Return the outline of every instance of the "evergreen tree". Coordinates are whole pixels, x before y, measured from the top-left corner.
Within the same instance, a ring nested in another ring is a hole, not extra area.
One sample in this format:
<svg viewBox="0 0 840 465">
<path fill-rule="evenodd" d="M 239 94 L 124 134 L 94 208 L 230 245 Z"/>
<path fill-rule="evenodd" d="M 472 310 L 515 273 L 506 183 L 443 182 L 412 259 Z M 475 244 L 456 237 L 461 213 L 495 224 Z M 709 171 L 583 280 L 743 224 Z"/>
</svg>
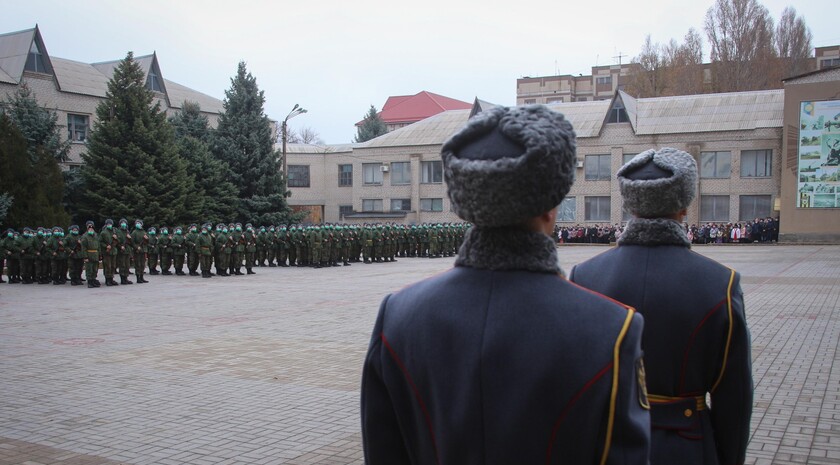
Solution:
<svg viewBox="0 0 840 465">
<path fill-rule="evenodd" d="M 4 190 L 2 196 L 8 204 L 4 223 L 19 228 L 25 226 L 52 226 L 57 225 L 66 226 L 69 221 L 69 215 L 63 210 L 61 202 L 63 190 L 62 174 L 53 155 L 39 146 L 32 154 L 22 133 L 9 117 L 0 113 L 0 184 Z"/>
<path fill-rule="evenodd" d="M 13 197 L 7 193 L 0 193 L 0 225 L 4 224 L 4 221 L 11 206 L 13 201 Z"/>
<path fill-rule="evenodd" d="M 370 140 L 386 133 L 387 131 L 387 127 L 380 117 L 375 107 L 371 105 L 370 109 L 364 117 L 362 124 L 357 127 L 357 135 L 354 142 L 359 143 Z"/>
<path fill-rule="evenodd" d="M 296 217 L 286 203 L 286 185 L 280 170 L 279 155 L 273 146 L 272 125 L 263 110 L 265 100 L 263 92 L 259 90 L 255 79 L 246 69 L 245 62 L 239 62 L 237 75 L 231 79 L 231 88 L 225 91 L 224 108 L 212 141 L 212 150 L 217 158 L 228 164 L 231 174 L 230 179 L 238 190 L 237 220 L 260 224 L 287 222 Z"/>
<path fill-rule="evenodd" d="M 85 185 L 81 208 L 83 213 L 100 221 L 108 217 L 143 218 L 147 224 L 176 224 L 196 219 L 199 214 L 194 194 L 194 178 L 187 173 L 185 161 L 179 154 L 172 129 L 158 103 L 153 104 L 153 93 L 145 87 L 145 74 L 130 51 L 116 68 L 108 86 L 106 97 L 97 107 L 97 121 L 88 139 L 82 172 Z"/>
<path fill-rule="evenodd" d="M 208 143 L 211 135 L 207 117 L 201 113 L 199 104 L 186 101 L 183 105 L 181 111 L 169 120 L 173 127 L 180 154 L 187 163 L 187 171 L 196 175 L 195 188 L 195 194 L 201 203 L 201 221 L 210 221 L 214 223 L 222 221 L 227 221 L 235 217 L 238 200 L 236 187 L 229 181 L 231 175 L 229 167 L 222 161 L 213 156 Z"/>
<path fill-rule="evenodd" d="M 57 123 L 57 114 L 44 108 L 40 107 L 34 95 L 26 83 L 23 83 L 13 95 L 8 96 L 4 106 L 9 117 L 21 132 L 28 145 L 30 159 L 34 162 L 36 158 L 36 152 L 41 149 L 54 157 L 57 162 L 63 162 L 67 160 L 70 144 Z"/>
</svg>

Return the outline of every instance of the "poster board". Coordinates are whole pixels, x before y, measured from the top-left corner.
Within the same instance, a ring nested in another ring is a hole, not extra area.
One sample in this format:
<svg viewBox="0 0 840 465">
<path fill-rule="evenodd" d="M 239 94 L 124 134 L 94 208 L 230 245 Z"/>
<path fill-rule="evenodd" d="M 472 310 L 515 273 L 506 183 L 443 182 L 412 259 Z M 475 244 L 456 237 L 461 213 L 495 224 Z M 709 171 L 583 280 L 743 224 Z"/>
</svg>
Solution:
<svg viewBox="0 0 840 465">
<path fill-rule="evenodd" d="M 800 126 L 798 146 L 798 185 L 797 208 L 840 208 L 840 100 L 830 100 L 828 101 L 803 101 L 800 105 Z"/>
</svg>

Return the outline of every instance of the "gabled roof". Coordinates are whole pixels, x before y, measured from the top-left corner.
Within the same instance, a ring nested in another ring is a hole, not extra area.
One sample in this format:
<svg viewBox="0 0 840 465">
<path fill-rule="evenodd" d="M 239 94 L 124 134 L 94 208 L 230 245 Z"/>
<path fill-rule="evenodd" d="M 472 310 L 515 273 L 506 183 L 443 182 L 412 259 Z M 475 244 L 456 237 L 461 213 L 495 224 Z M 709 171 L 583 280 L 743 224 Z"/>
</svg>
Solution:
<svg viewBox="0 0 840 465">
<path fill-rule="evenodd" d="M 167 90 L 164 84 L 165 80 L 162 75 L 155 52 L 151 53 L 153 54 L 134 57 L 134 61 L 138 63 L 144 74 L 144 83 L 148 80 L 150 71 L 154 71 L 158 78 L 164 94 L 167 94 Z M 115 60 L 90 64 L 91 66 L 98 70 L 110 80 L 113 76 L 116 69 L 122 61 L 122 59 Z"/>
<path fill-rule="evenodd" d="M 749 130 L 760 128 L 779 128 L 783 126 L 784 90 L 755 91 L 636 99 L 636 104 L 634 129 L 638 135 Z M 627 94 L 621 93 L 622 97 Z"/>
<path fill-rule="evenodd" d="M 467 109 L 472 108 L 472 104 L 425 91 L 421 91 L 417 94 L 409 96 L 395 96 L 389 97 L 378 116 L 387 124 L 408 123 L 413 123 L 445 111 Z"/>
<path fill-rule="evenodd" d="M 60 91 L 105 98 L 107 90 L 107 85 L 117 67 L 122 60 L 114 60 L 90 64 L 56 57 L 49 57 L 37 26 L 32 29 L 4 34 L 0 34 L 0 82 L 18 85 L 21 80 L 30 48 L 34 42 L 38 47 L 44 59 L 45 67 L 53 73 Z M 148 55 L 135 57 L 147 79 L 151 69 L 158 76 L 160 85 L 169 102 L 170 108 L 182 108 L 184 102 L 188 100 L 199 104 L 203 113 L 221 113 L 223 109 L 223 101 L 163 78 L 156 53 Z"/>
<path fill-rule="evenodd" d="M 14 32 L 4 34 L 0 34 L 0 82 L 12 84 L 20 84 L 28 55 L 34 42 L 43 57 L 45 66 L 48 71 L 52 72 L 52 66 L 50 58 L 46 50 L 37 25 L 35 28 Z"/>
<path fill-rule="evenodd" d="M 550 109 L 563 113 L 566 118 L 572 125 L 578 138 L 589 137 L 596 137 L 599 135 L 607 114 L 612 102 L 609 100 L 596 100 L 598 101 L 575 102 L 551 104 L 547 105 Z"/>
<path fill-rule="evenodd" d="M 473 104 L 470 115 L 470 118 L 482 112 L 498 106 L 499 105 L 485 101 L 481 100 L 476 97 Z"/>
</svg>

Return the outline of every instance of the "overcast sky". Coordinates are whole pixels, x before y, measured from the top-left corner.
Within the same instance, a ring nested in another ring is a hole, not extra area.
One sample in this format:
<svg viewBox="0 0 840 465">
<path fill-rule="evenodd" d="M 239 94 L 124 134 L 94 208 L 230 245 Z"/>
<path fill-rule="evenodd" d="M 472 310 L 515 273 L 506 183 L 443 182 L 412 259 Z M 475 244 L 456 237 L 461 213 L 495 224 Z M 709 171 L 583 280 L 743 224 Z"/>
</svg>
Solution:
<svg viewBox="0 0 840 465">
<path fill-rule="evenodd" d="M 148 0 L 137 2 L 108 0 L 6 2 L 0 22 L 0 33 L 32 28 L 38 23 L 49 55 L 90 63 L 124 58 L 128 50 L 142 56 L 156 51 L 164 77 L 222 100 L 240 60 L 244 60 L 266 98 L 265 112 L 273 119 L 282 120 L 297 102 L 309 112 L 290 121 L 292 128 L 311 127 L 328 143 L 350 143 L 356 134 L 354 125 L 373 104 L 380 110 L 389 95 L 412 95 L 424 90 L 469 102 L 476 97 L 499 104 L 515 105 L 516 78 L 556 74 L 589 74 L 593 65 L 613 64 L 620 53 L 625 63 L 638 53 L 647 33 L 658 43 L 681 38 L 691 26 L 701 31 L 706 10 L 714 3 L 710 0 L 687 2 L 669 0 L 603 1 L 595 2 L 460 0 L 383 1 L 365 0 L 236 1 Z M 795 6 L 812 30 L 815 46 L 840 44 L 837 11 L 830 0 L 798 0 Z M 792 0 L 762 0 L 776 20 Z"/>
</svg>

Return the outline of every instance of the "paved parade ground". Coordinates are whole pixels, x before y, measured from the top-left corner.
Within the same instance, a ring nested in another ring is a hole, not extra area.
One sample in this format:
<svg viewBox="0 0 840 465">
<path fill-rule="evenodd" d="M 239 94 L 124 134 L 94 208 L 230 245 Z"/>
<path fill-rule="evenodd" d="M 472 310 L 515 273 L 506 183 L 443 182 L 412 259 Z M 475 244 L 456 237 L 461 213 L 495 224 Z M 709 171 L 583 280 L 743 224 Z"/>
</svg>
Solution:
<svg viewBox="0 0 840 465">
<path fill-rule="evenodd" d="M 146 276 L 151 284 L 97 288 L 45 285 L 0 284 L 0 465 L 15 464 L 362 464 L 358 403 L 362 362 L 380 301 L 386 293 L 451 267 L 453 258 L 429 259 L 414 258 L 391 263 L 319 269 L 301 268 L 256 268 L 257 275 L 232 277 Z M 755 401 L 747 464 L 840 464 L 840 364 L 836 364 L 840 339 L 840 246 L 774 246 L 742 245 L 694 247 L 699 252 L 741 271 L 752 341 Z M 606 249 L 598 246 L 570 246 L 559 249 L 564 270 Z"/>
</svg>

